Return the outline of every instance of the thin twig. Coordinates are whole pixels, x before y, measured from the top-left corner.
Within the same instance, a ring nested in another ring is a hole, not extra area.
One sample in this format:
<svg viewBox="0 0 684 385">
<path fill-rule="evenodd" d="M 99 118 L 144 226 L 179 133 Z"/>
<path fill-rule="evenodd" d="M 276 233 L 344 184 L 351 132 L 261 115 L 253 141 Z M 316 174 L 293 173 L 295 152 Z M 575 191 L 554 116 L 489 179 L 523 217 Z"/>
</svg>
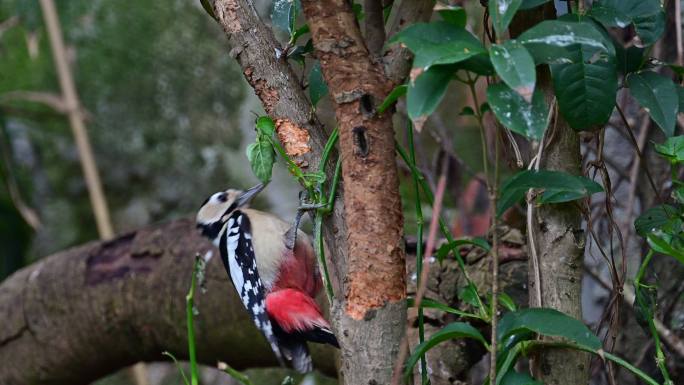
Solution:
<svg viewBox="0 0 684 385">
<path fill-rule="evenodd" d="M 678 0 L 674 1 L 675 13 L 675 26 L 676 42 L 677 60 L 677 64 L 681 66 L 684 65 L 684 49 L 682 41 L 682 31 L 681 8 L 681 2 Z"/>
<path fill-rule="evenodd" d="M 381 2 L 377 0 L 364 0 L 364 9 L 365 15 L 364 20 L 366 45 L 372 56 L 377 57 L 381 55 L 383 46 L 385 43 L 385 30 L 383 14 L 383 8 Z"/>
<path fill-rule="evenodd" d="M 628 121 L 623 111 L 617 103 L 616 108 L 625 126 L 630 139 L 637 153 L 639 160 L 638 165 L 642 164 L 644 171 L 655 194 L 660 199 L 659 191 L 646 164 L 643 161 L 644 156 L 641 148 L 644 146 L 647 135 L 642 132 L 649 130 L 643 128 L 640 134 L 640 139 L 643 137 L 642 143 L 639 142 L 634 136 L 631 126 Z M 642 124 L 642 128 L 650 126 L 650 118 L 646 117 L 645 116 L 646 122 Z"/>
<path fill-rule="evenodd" d="M 664 324 L 660 319 L 654 318 L 655 327 L 661 337 L 671 349 L 684 359 L 684 341 Z M 633 306 L 635 299 L 635 294 L 633 289 L 628 285 L 623 285 L 622 299 L 632 310 L 636 311 Z M 605 289 L 609 291 L 613 291 L 612 285 L 604 280 L 600 275 L 585 265 L 585 270 L 589 276 Z"/>
</svg>

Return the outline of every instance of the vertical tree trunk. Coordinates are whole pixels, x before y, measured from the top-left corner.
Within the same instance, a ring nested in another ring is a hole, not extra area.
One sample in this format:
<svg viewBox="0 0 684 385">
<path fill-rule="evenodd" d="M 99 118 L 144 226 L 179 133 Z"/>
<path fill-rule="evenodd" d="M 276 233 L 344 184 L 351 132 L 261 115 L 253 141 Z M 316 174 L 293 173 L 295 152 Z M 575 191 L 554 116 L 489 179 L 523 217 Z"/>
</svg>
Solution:
<svg viewBox="0 0 684 385">
<path fill-rule="evenodd" d="M 375 108 L 391 90 L 393 84 L 386 78 L 382 64 L 372 61 L 349 2 L 344 0 L 303 0 L 303 9 L 311 31 L 316 53 L 330 91 L 340 132 L 340 145 L 345 193 L 344 198 L 347 233 L 347 273 L 343 283 L 344 297 L 339 293 L 333 308 L 333 315 L 342 348 L 342 370 L 346 384 L 389 384 L 404 329 L 406 310 L 404 300 L 406 295 L 405 264 L 402 236 L 403 221 L 394 146 L 394 135 L 391 114 L 376 115 Z"/>
<path fill-rule="evenodd" d="M 537 298 L 537 283 L 534 278 L 535 274 L 530 274 L 530 306 L 539 306 L 556 309 L 578 319 L 582 320 L 581 297 L 581 282 L 583 274 L 583 263 L 585 243 L 585 236 L 582 226 L 582 216 L 578 201 L 568 203 L 544 205 L 535 210 L 535 215 L 532 219 L 539 261 L 541 298 Z M 575 175 L 581 174 L 581 158 L 579 136 L 556 111 L 546 133 L 540 168 L 549 170 L 560 171 Z M 589 380 L 589 354 L 571 350 L 549 349 L 541 353 L 535 366 L 536 371 L 535 376 L 547 385 L 578 385 L 587 384 Z M 554 4 L 550 3 L 545 6 L 531 11 L 519 12 L 511 26 L 511 37 L 516 36 L 544 19 L 555 18 Z M 549 106 L 555 106 L 552 80 L 547 67 L 539 67 L 537 87 L 545 93 Z M 530 271 L 534 270 L 532 258 L 530 258 Z"/>
</svg>

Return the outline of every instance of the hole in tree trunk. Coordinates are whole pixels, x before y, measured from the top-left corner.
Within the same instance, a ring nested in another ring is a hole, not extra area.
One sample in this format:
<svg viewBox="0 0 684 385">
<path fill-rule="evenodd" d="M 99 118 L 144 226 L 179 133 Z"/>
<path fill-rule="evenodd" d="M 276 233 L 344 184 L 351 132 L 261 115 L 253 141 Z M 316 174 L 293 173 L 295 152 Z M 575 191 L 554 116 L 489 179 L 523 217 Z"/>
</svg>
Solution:
<svg viewBox="0 0 684 385">
<path fill-rule="evenodd" d="M 358 126 L 353 129 L 354 148 L 355 153 L 363 158 L 367 157 L 369 150 L 369 146 L 366 134 L 366 128 L 363 126 Z"/>
</svg>

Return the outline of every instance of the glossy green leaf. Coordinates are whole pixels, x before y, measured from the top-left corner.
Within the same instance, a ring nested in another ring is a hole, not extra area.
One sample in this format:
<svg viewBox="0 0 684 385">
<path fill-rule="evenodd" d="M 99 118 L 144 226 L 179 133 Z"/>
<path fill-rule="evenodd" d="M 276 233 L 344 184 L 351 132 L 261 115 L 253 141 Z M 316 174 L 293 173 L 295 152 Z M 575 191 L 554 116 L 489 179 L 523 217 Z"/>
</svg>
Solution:
<svg viewBox="0 0 684 385">
<path fill-rule="evenodd" d="M 394 43 L 401 43 L 407 46 L 415 55 L 412 67 L 426 69 L 433 65 L 456 63 L 467 59 L 475 55 L 487 52 L 485 48 L 476 37 L 466 30 L 444 21 L 438 21 L 429 23 L 418 23 L 411 25 L 394 36 L 389 42 Z"/>
<path fill-rule="evenodd" d="M 407 91 L 407 111 L 410 119 L 414 122 L 415 127 L 419 132 L 427 118 L 437 107 L 445 95 L 447 88 L 455 70 L 452 66 L 448 65 L 432 66 L 426 71 L 421 74 L 413 81 L 409 83 Z"/>
<path fill-rule="evenodd" d="M 295 25 L 296 19 L 301 9 L 301 4 L 296 0 L 274 0 L 271 13 L 271 20 L 274 26 L 283 31 L 288 32 L 291 36 L 295 31 Z"/>
<path fill-rule="evenodd" d="M 524 10 L 534 8 L 538 6 L 542 5 L 552 0 L 523 0 L 521 6 L 520 5 L 520 10 Z"/>
<path fill-rule="evenodd" d="M 590 129 L 596 126 L 603 126 L 609 119 L 614 108 L 617 91 L 617 73 L 614 59 L 606 57 L 595 57 L 596 49 L 581 45 L 573 45 L 568 48 L 572 63 L 562 64 L 554 64 L 550 66 L 553 79 L 554 89 L 561 112 L 573 129 L 578 130 Z"/>
<path fill-rule="evenodd" d="M 257 118 L 256 125 L 255 124 L 258 134 L 264 135 L 268 137 L 272 137 L 275 132 L 275 125 L 273 121 L 270 117 L 266 116 L 261 116 Z"/>
<path fill-rule="evenodd" d="M 275 154 L 271 143 L 266 139 L 262 139 L 258 136 L 256 142 L 250 144 L 247 148 L 246 153 L 253 172 L 258 179 L 264 183 L 270 181 L 272 174 L 272 168 L 275 161 Z"/>
<path fill-rule="evenodd" d="M 516 372 L 514 371 L 510 371 L 504 375 L 502 379 L 497 383 L 500 385 L 544 385 L 540 382 L 531 377 L 529 374 Z"/>
<path fill-rule="evenodd" d="M 328 94 L 328 87 L 324 79 L 322 74 L 320 62 L 316 61 L 311 70 L 309 74 L 309 94 L 311 101 L 312 105 L 315 107 L 322 98 Z"/>
<path fill-rule="evenodd" d="M 487 92 L 488 102 L 496 118 L 505 126 L 511 130 L 528 138 L 539 139 L 542 135 L 548 124 L 549 114 L 549 109 L 543 95 L 540 91 L 533 92 L 532 103 L 528 103 L 522 96 L 503 83 L 489 85 Z"/>
<path fill-rule="evenodd" d="M 516 174 L 510 178 L 502 185 L 499 200 L 497 206 L 497 215 L 500 215 L 516 203 L 522 200 L 529 189 L 539 189 L 544 192 L 536 199 L 539 204 L 561 203 L 580 199 L 604 190 L 599 184 L 587 178 L 581 176 L 577 176 L 558 171 L 542 170 L 538 171 L 524 170 Z"/>
<path fill-rule="evenodd" d="M 444 258 L 454 249 L 456 253 L 462 246 L 475 246 L 480 248 L 486 251 L 491 251 L 491 246 L 485 239 L 476 237 L 474 238 L 466 238 L 454 240 L 453 242 L 447 243 L 439 247 L 436 254 L 440 262 Z"/>
<path fill-rule="evenodd" d="M 577 57 L 569 49 L 572 45 L 579 44 L 584 46 L 589 50 L 604 53 L 611 57 L 615 57 L 615 49 L 613 45 L 596 27 L 593 23 L 587 21 L 583 22 L 552 20 L 545 20 L 521 34 L 517 40 L 527 48 L 535 59 L 535 63 L 566 63 Z"/>
<path fill-rule="evenodd" d="M 665 14 L 661 4 L 660 0 L 597 0 L 593 4 L 588 14 L 598 20 L 607 27 L 617 27 L 624 28 L 632 24 L 643 45 L 646 46 L 651 45 L 657 41 L 662 35 L 665 29 Z"/>
<path fill-rule="evenodd" d="M 488 9 L 492 24 L 498 36 L 503 36 L 515 14 L 522 4 L 522 0 L 488 0 Z"/>
<path fill-rule="evenodd" d="M 202 6 L 206 13 L 210 15 L 211 17 L 217 21 L 219 21 L 215 14 L 214 15 L 213 5 L 208 2 L 210 1 L 206 0 L 200 0 L 200 2 Z"/>
<path fill-rule="evenodd" d="M 678 135 L 680 136 L 671 137 L 666 140 L 663 144 L 656 144 L 654 145 L 656 152 L 667 159 L 672 163 L 675 164 L 684 162 L 684 135 Z"/>
<path fill-rule="evenodd" d="M 617 42 L 615 43 L 616 49 L 617 69 L 624 75 L 638 71 L 644 61 L 644 57 L 645 49 L 640 47 L 632 46 L 624 48 L 621 43 Z"/>
<path fill-rule="evenodd" d="M 575 344 L 595 351 L 601 348 L 602 344 L 598 337 L 591 332 L 582 321 L 578 320 L 556 310 L 545 308 L 529 308 L 513 312 L 506 313 L 501 319 L 498 326 L 498 334 L 499 341 L 503 341 L 512 335 L 517 333 L 530 331 L 541 335 L 548 336 L 561 337 Z"/>
<path fill-rule="evenodd" d="M 663 204 L 665 205 L 660 205 L 650 208 L 644 212 L 635 220 L 634 224 L 636 232 L 641 236 L 644 237 L 649 233 L 655 230 L 661 230 L 667 226 L 677 215 L 677 210 L 674 206 Z"/>
<path fill-rule="evenodd" d="M 681 244 L 682 243 L 672 241 L 672 236 L 664 233 L 661 231 L 655 231 L 647 234 L 647 241 L 650 247 L 656 252 L 673 257 L 683 264 L 684 264 L 684 249 Z"/>
<path fill-rule="evenodd" d="M 653 120 L 663 131 L 667 137 L 673 136 L 676 122 L 676 117 L 679 110 L 679 98 L 677 89 L 672 81 L 667 78 L 650 71 L 644 71 L 630 74 L 627 78 L 627 83 L 630 89 L 630 93 L 649 114 Z"/>
<path fill-rule="evenodd" d="M 470 58 L 456 64 L 456 68 L 461 69 L 472 72 L 479 75 L 486 76 L 490 76 L 495 75 L 495 71 L 490 59 L 488 53 L 482 53 L 474 56 Z"/>
<path fill-rule="evenodd" d="M 422 356 L 429 350 L 438 344 L 447 340 L 468 338 L 476 340 L 482 343 L 483 345 L 488 346 L 486 341 L 479 331 L 469 324 L 461 322 L 455 322 L 449 324 L 434 334 L 427 340 L 415 347 L 411 355 L 407 360 L 405 372 L 405 376 L 411 375 L 413 368 L 420 358 Z"/>
<path fill-rule="evenodd" d="M 399 98 L 407 93 L 408 86 L 406 84 L 402 84 L 395 87 L 385 99 L 382 103 L 377 109 L 377 112 L 380 114 L 384 113 L 387 109 L 394 105 Z"/>
<path fill-rule="evenodd" d="M 519 94 L 529 103 L 531 103 L 536 81 L 536 72 L 534 60 L 525 47 L 521 44 L 513 40 L 509 40 L 501 45 L 494 44 L 490 49 L 490 59 L 497 73 L 508 86 Z"/>
<path fill-rule="evenodd" d="M 439 2 L 435 7 L 435 9 L 442 18 L 445 21 L 459 27 L 464 28 L 467 23 L 467 15 L 465 10 L 463 7 L 452 5 L 446 5 Z"/>
</svg>

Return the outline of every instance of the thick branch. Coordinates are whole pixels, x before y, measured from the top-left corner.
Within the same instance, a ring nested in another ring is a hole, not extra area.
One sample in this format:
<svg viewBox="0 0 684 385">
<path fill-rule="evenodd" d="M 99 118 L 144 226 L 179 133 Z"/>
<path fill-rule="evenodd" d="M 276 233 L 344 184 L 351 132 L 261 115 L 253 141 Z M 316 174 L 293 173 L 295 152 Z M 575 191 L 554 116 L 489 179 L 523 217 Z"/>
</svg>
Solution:
<svg viewBox="0 0 684 385">
<path fill-rule="evenodd" d="M 385 30 L 382 4 L 380 0 L 364 0 L 364 10 L 365 14 L 364 23 L 366 40 L 369 52 L 375 57 L 380 56 L 385 40 Z"/>
<path fill-rule="evenodd" d="M 407 26 L 417 22 L 428 22 L 433 12 L 434 0 L 402 0 L 393 13 L 393 17 L 389 21 L 390 26 L 388 34 L 390 38 Z M 396 84 L 402 83 L 408 74 L 411 66 L 411 52 L 400 44 L 393 44 L 385 54 L 383 59 L 385 67 L 385 74 Z"/>
<path fill-rule="evenodd" d="M 296 131 L 298 140 L 304 140 L 295 146 L 302 154 L 293 157 L 301 167 L 313 171 L 318 169 L 324 146 L 328 139 L 328 132 L 318 120 L 304 91 L 299 83 L 298 78 L 284 57 L 280 57 L 282 48 L 269 28 L 261 21 L 251 0 L 214 0 L 214 13 L 227 35 L 231 54 L 241 66 L 244 76 L 259 98 L 267 114 L 276 121 L 279 134 L 284 128 L 289 132 Z M 327 255 L 334 291 L 340 292 L 340 283 L 346 273 L 345 261 L 346 249 L 344 218 L 344 211 L 342 203 L 343 189 L 340 188 L 331 220 L 324 221 L 324 235 L 327 246 L 335 258 Z M 328 180 L 332 180 L 335 162 L 331 162 L 326 169 Z"/>
<path fill-rule="evenodd" d="M 317 57 L 329 88 L 339 126 L 341 152 L 345 190 L 344 200 L 348 250 L 346 279 L 344 283 L 344 304 L 335 303 L 334 314 L 343 351 L 343 373 L 347 384 L 373 383 L 384 384 L 389 383 L 393 365 L 398 349 L 406 316 L 404 300 L 406 296 L 405 267 L 402 234 L 403 222 L 394 147 L 394 135 L 391 114 L 377 116 L 375 108 L 391 90 L 392 83 L 385 75 L 382 66 L 373 62 L 366 47 L 350 3 L 345 0 L 320 1 L 306 0 L 301 3 L 311 31 Z"/>
<path fill-rule="evenodd" d="M 155 226 L 124 235 L 107 242 L 95 242 L 50 256 L 14 274 L 0 285 L 0 313 L 5 317 L 0 333 L 0 384 L 86 384 L 106 374 L 139 361 L 167 360 L 161 352 L 169 351 L 181 359 L 187 357 L 187 342 L 185 328 L 185 295 L 188 289 L 195 254 L 213 250 L 215 256 L 207 266 L 207 293 L 197 295 L 196 304 L 199 314 L 196 319 L 197 357 L 204 364 L 213 365 L 222 360 L 237 368 L 275 366 L 277 362 L 265 341 L 248 317 L 228 280 L 216 249 L 197 234 L 191 221 L 184 219 L 172 223 Z M 335 372 L 332 350 L 312 344 L 315 367 L 329 373 Z"/>
<path fill-rule="evenodd" d="M 530 306 L 536 306 L 540 303 L 544 307 L 556 309 L 577 319 L 582 319 L 581 296 L 581 286 L 585 245 L 585 235 L 582 226 L 582 215 L 580 205 L 576 202 L 544 205 L 537 209 L 533 221 L 537 239 L 540 276 L 540 283 L 530 279 Z M 560 171 L 575 175 L 581 175 L 581 158 L 579 136 L 556 111 L 554 118 L 547 129 L 540 165 L 542 169 Z M 546 384 L 553 385 L 563 384 L 572 385 L 586 384 L 589 379 L 589 356 L 585 353 L 568 350 L 546 350 L 541 353 L 537 376 Z M 545 6 L 534 10 L 518 13 L 511 27 L 511 36 L 514 37 L 542 20 L 555 17 L 554 3 L 549 3 Z M 548 105 L 553 105 L 554 94 L 552 81 L 547 67 L 543 67 L 538 70 L 537 87 L 546 94 Z M 538 284 L 541 292 L 541 298 L 537 298 L 537 291 Z"/>
</svg>

